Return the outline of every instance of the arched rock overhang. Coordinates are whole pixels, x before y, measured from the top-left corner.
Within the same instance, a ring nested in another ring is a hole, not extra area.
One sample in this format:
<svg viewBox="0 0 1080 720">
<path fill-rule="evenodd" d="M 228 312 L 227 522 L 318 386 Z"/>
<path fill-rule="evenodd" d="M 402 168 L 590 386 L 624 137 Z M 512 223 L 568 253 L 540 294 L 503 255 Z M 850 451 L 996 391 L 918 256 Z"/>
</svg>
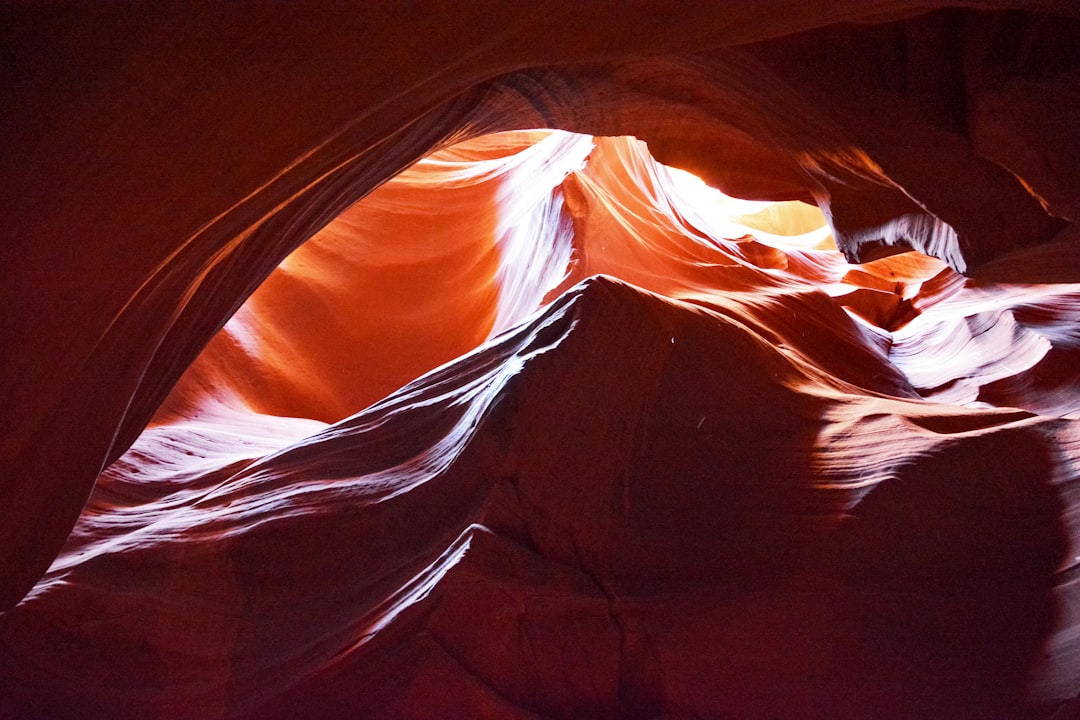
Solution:
<svg viewBox="0 0 1080 720">
<path fill-rule="evenodd" d="M 3 34 L 5 104 L 2 214 L 7 223 L 0 302 L 2 442 L 0 446 L 0 607 L 13 607 L 43 573 L 69 532 L 100 470 L 128 447 L 197 352 L 282 258 L 347 206 L 433 148 L 472 135 L 509 128 L 547 126 L 598 134 L 634 134 L 646 140 L 658 158 L 693 170 L 734 195 L 815 199 L 827 212 L 841 245 L 852 257 L 871 256 L 891 245 L 920 247 L 969 272 L 1005 273 L 997 258 L 1052 246 L 1029 265 L 1027 280 L 1075 279 L 1077 118 L 1078 11 L 1072 2 L 970 2 L 967 9 L 943 9 L 938 2 L 703 4 L 674 14 L 659 4 L 590 3 L 544 6 L 439 4 L 410 11 L 358 5 L 315 14 L 303 8 L 236 8 L 194 13 L 187 8 L 6 10 Z"/>
</svg>

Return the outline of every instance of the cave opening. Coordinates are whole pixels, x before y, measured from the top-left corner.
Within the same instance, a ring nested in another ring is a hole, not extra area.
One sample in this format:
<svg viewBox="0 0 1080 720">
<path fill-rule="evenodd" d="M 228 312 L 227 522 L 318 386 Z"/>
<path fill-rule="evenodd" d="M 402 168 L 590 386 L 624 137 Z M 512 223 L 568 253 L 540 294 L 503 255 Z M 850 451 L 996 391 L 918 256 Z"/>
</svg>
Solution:
<svg viewBox="0 0 1080 720">
<path fill-rule="evenodd" d="M 363 409 L 423 374 L 470 351 L 542 309 L 566 289 L 594 274 L 607 274 L 675 298 L 704 297 L 728 288 L 750 293 L 755 282 L 734 279 L 752 268 L 765 273 L 787 268 L 786 252 L 806 252 L 820 266 L 840 266 L 829 227 L 820 210 L 800 201 L 741 200 L 725 195 L 689 172 L 655 162 L 644 143 L 631 137 L 599 138 L 549 130 L 502 132 L 461 142 L 422 159 L 344 211 L 281 262 L 196 359 L 150 424 L 200 413 L 200 405 L 227 404 L 265 414 L 335 422 Z M 810 280 L 826 282 L 821 269 Z"/>
<path fill-rule="evenodd" d="M 590 276 L 603 273 L 669 298 L 715 307 L 784 285 L 827 297 L 839 312 L 822 321 L 817 310 L 794 312 L 789 336 L 812 334 L 843 324 L 890 360 L 918 396 L 976 406 L 1016 406 L 1070 417 L 1080 406 L 1070 389 L 1073 380 L 1059 369 L 1075 352 L 1051 306 L 1072 297 L 1071 288 L 1032 285 L 1018 303 L 994 284 L 969 282 L 935 258 L 886 246 L 883 255 L 850 265 L 838 252 L 827 220 L 819 209 L 802 201 L 740 200 L 723 194 L 691 173 L 656 162 L 645 143 L 630 137 L 596 137 L 549 130 L 526 130 L 483 135 L 430 154 L 353 205 L 288 256 L 213 339 L 160 408 L 151 426 L 206 412 L 215 405 L 333 424 L 359 411 L 438 366 L 464 355 L 545 307 L 568 288 Z M 770 337 L 780 345 L 824 361 L 824 349 Z M 893 376 L 885 385 L 893 393 L 902 382 Z"/>
</svg>

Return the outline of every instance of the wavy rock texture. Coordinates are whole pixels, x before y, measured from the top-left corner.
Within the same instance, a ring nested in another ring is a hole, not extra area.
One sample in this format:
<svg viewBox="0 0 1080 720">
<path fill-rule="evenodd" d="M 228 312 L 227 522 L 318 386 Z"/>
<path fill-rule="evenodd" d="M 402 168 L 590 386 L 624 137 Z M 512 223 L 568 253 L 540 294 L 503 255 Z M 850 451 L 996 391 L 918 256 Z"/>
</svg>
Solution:
<svg viewBox="0 0 1080 720">
<path fill-rule="evenodd" d="M 1048 715 L 1076 692 L 1071 504 L 1080 404 L 1073 323 L 1080 286 L 1010 286 L 968 281 L 938 261 L 911 253 L 851 266 L 833 248 L 824 219 L 805 204 L 736 201 L 652 160 L 640 140 L 532 132 L 487 137 L 435 153 L 347 210 L 278 268 L 198 357 L 133 448 L 106 470 L 49 574 L 0 623 L 9 713 L 45 717 L 879 717 Z M 357 415 L 343 409 L 384 395 Z"/>
<path fill-rule="evenodd" d="M 1080 13 L 1073 1 L 841 2 L 703 4 L 675 13 L 657 3 L 448 4 L 325 8 L 53 7 L 0 9 L 0 211 L 6 233 L 0 252 L 0 717 L 1065 718 L 1080 712 L 1077 491 L 1080 468 L 1080 255 L 1077 235 Z M 724 189 L 723 197 L 649 155 Z"/>
</svg>

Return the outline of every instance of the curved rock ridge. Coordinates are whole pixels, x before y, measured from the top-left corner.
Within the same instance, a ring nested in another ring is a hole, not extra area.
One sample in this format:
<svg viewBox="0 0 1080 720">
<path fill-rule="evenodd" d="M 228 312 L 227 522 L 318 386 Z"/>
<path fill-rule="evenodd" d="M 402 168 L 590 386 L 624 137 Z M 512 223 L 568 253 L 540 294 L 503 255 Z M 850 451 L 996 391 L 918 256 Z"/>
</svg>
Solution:
<svg viewBox="0 0 1080 720">
<path fill-rule="evenodd" d="M 337 717 L 348 708 L 367 717 L 563 717 L 698 716 L 905 717 L 948 711 L 971 717 L 1053 706 L 1075 690 L 1040 651 L 1049 637 L 1059 658 L 1077 652 L 1075 636 L 1056 624 L 1072 593 L 1058 573 L 1076 530 L 1063 526 L 1064 490 L 1075 469 L 1061 459 L 1079 440 L 1073 423 L 1007 410 L 969 410 L 853 391 L 728 314 L 598 276 L 573 287 L 534 318 L 353 416 L 266 454 L 257 434 L 199 420 L 154 428 L 105 474 L 58 562 L 25 601 L 0 620 L 7 709 L 26 717 Z M 304 434 L 298 420 L 264 418 L 266 435 Z M 177 453 L 198 449 L 198 460 L 177 463 Z"/>
<path fill-rule="evenodd" d="M 657 161 L 639 140 L 535 131 L 479 138 L 435 153 L 353 206 L 284 262 L 193 363 L 151 425 L 102 476 L 56 562 L 22 602 L 0 617 L 0 708 L 14 717 L 339 718 L 509 717 L 1056 717 L 1077 694 L 1075 478 L 1080 477 L 1074 286 L 1001 284 L 966 279 L 937 260 L 909 252 L 851 266 L 832 245 L 823 217 L 806 204 L 736 201 Z M 341 418 L 387 384 L 363 369 L 382 363 L 405 383 L 356 413 Z M 425 352 L 416 366 L 397 365 L 389 336 Z M 387 297 L 386 276 L 407 292 Z"/>
</svg>

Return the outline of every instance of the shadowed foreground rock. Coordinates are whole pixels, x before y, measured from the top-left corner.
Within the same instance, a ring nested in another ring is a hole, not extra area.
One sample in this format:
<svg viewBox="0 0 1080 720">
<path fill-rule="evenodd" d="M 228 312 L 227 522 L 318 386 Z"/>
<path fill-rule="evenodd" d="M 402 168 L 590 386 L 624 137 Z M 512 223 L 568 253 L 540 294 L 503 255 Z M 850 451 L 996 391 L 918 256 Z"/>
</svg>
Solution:
<svg viewBox="0 0 1080 720">
<path fill-rule="evenodd" d="M 1071 423 L 1004 411 L 970 411 L 845 391 L 733 319 L 600 277 L 573 288 L 536 319 L 355 416 L 253 462 L 221 462 L 149 483 L 138 471 L 178 445 L 203 448 L 207 458 L 233 440 L 211 424 L 180 424 L 140 439 L 140 452 L 107 472 L 60 562 L 24 603 L 4 617 L 4 674 L 45 714 L 121 717 L 169 716 L 336 717 L 355 711 L 363 716 L 653 717 L 659 714 L 810 717 L 907 716 L 942 713 L 1005 718 L 1032 700 L 1031 667 L 1059 613 L 1054 574 L 1067 547 L 1053 449 L 1076 436 Z M 890 439 L 868 446 L 851 440 L 860 435 Z"/>
</svg>

